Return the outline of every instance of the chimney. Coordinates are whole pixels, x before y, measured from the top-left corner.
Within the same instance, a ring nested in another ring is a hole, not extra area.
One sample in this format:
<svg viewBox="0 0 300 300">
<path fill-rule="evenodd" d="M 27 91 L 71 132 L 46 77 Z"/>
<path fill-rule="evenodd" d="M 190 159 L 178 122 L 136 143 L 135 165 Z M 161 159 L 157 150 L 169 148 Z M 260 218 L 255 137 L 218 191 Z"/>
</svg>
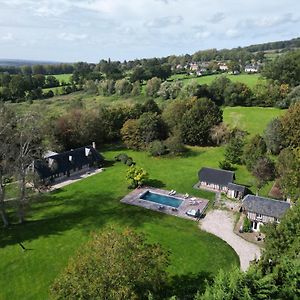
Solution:
<svg viewBox="0 0 300 300">
<path fill-rule="evenodd" d="M 92 142 L 92 146 L 96 151 L 96 146 L 95 142 Z"/>
</svg>

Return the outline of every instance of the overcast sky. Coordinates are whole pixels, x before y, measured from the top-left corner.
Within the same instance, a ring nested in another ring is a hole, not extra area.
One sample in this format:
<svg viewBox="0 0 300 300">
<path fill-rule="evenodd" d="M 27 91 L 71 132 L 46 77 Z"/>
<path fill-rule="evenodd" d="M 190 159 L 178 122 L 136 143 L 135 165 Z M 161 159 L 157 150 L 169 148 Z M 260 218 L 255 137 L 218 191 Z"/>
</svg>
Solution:
<svg viewBox="0 0 300 300">
<path fill-rule="evenodd" d="M 61 61 L 71 62 L 79 60 L 93 62 L 98 62 L 101 58 L 119 60 L 190 53 L 201 49 L 214 48 L 229 48 L 271 41 L 288 39 L 300 36 L 300 0 L 294 0 L 40 0 L 0 0 L 0 58 L 10 58 Z"/>
</svg>

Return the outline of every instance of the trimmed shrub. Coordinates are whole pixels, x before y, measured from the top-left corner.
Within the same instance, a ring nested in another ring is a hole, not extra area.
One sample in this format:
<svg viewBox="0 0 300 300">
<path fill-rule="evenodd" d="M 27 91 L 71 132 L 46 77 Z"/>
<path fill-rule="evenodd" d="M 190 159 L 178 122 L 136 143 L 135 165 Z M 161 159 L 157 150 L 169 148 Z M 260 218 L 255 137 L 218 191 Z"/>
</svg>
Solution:
<svg viewBox="0 0 300 300">
<path fill-rule="evenodd" d="M 243 226 L 243 232 L 251 232 L 251 222 L 247 217 L 244 219 Z"/>
<path fill-rule="evenodd" d="M 126 163 L 127 159 L 129 158 L 127 154 L 123 153 L 120 154 L 115 157 L 116 162 L 117 161 L 120 161 L 124 163 Z"/>
</svg>

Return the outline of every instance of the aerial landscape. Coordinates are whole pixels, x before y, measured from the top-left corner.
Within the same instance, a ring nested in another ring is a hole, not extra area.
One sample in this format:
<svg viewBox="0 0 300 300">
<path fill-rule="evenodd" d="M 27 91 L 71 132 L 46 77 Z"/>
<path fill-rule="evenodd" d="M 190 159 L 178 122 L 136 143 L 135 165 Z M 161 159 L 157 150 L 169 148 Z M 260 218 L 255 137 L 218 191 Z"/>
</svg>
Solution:
<svg viewBox="0 0 300 300">
<path fill-rule="evenodd" d="M 294 0 L 271 2 L 246 1 L 242 4 L 232 0 L 221 1 L 171 0 L 110 0 L 44 0 L 2 0 L 0 14 L 0 194 L 0 300 L 40 299 L 168 300 L 300 299 L 300 5 Z"/>
</svg>

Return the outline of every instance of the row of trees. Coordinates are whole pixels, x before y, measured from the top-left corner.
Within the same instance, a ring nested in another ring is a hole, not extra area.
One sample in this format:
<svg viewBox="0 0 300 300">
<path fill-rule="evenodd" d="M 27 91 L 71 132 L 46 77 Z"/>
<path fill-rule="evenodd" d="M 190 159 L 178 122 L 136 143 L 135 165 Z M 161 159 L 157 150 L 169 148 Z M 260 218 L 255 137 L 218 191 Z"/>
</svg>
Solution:
<svg viewBox="0 0 300 300">
<path fill-rule="evenodd" d="M 42 64 L 24 65 L 19 67 L 13 66 L 0 66 L 0 73 L 16 74 L 29 75 L 44 75 L 69 74 L 73 72 L 74 70 L 74 65 L 72 64 L 63 63 L 61 64 Z"/>
<path fill-rule="evenodd" d="M 206 145 L 211 144 L 210 131 L 212 127 L 218 124 L 222 121 L 222 111 L 210 100 L 206 98 L 199 99 L 195 98 L 187 101 L 179 100 L 175 101 L 168 105 L 162 113 L 157 106 L 155 109 L 155 103 L 153 100 L 152 110 L 143 114 L 137 119 L 130 119 L 125 122 L 121 130 L 122 140 L 128 148 L 135 149 L 149 149 L 151 154 L 156 155 L 161 155 L 169 151 L 174 154 L 184 151 L 183 144 L 194 145 Z M 160 142 L 166 139 L 165 144 Z"/>
<path fill-rule="evenodd" d="M 25 99 L 31 100 L 44 98 L 42 97 L 48 98 L 54 96 L 52 91 L 43 92 L 42 88 L 52 88 L 62 86 L 64 86 L 68 83 L 61 81 L 57 80 L 55 76 L 51 75 L 45 76 L 40 74 L 36 75 L 20 75 L 22 74 L 15 75 L 11 75 L 7 73 L 0 73 L 0 101 L 19 101 Z M 72 90 L 69 91 L 71 92 L 77 89 L 74 85 L 69 87 L 65 87 L 66 93 L 68 88 Z"/>
<path fill-rule="evenodd" d="M 210 85 L 204 84 L 202 85 L 193 80 L 189 84 L 183 85 L 181 81 L 162 81 L 159 77 L 154 77 L 148 80 L 145 85 L 144 90 L 145 95 L 149 97 L 155 98 L 159 97 L 165 100 L 178 98 L 183 99 L 194 97 L 200 98 L 205 97 L 209 98 L 218 105 L 233 106 L 257 106 L 270 107 L 274 106 L 282 108 L 289 107 L 290 104 L 295 102 L 299 96 L 300 92 L 299 87 L 292 88 L 287 84 L 279 84 L 273 81 L 262 81 L 257 84 L 251 90 L 246 84 L 239 82 L 233 82 L 225 76 L 217 77 Z M 123 78 L 116 81 L 109 79 L 98 81 L 88 80 L 84 87 L 86 92 L 106 96 L 110 96 L 115 94 L 119 96 L 137 96 L 141 95 L 143 86 L 138 80 L 132 84 L 128 79 Z"/>
</svg>

